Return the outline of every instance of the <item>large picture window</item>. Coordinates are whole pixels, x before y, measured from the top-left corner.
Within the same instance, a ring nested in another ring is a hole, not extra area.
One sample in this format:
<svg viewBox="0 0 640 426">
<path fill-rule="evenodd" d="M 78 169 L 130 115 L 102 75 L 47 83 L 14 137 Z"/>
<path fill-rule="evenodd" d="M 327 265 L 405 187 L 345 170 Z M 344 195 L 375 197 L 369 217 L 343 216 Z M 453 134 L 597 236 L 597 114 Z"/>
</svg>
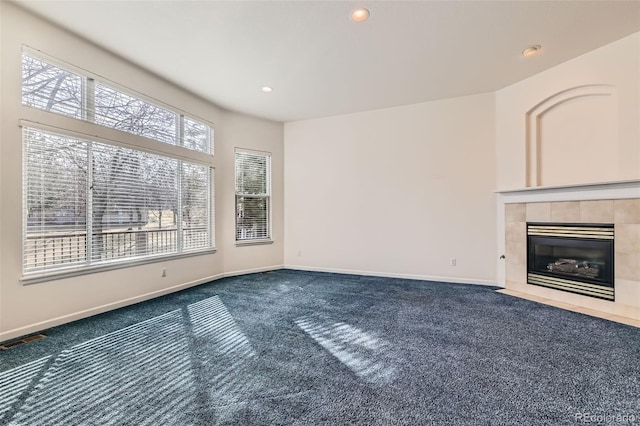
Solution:
<svg viewBox="0 0 640 426">
<path fill-rule="evenodd" d="M 237 149 L 235 153 L 236 231 L 236 242 L 251 242 L 270 241 L 271 236 L 270 227 L 270 172 L 271 174 L 270 163 L 271 156 L 267 153 Z"/>
<path fill-rule="evenodd" d="M 25 274 L 41 271 L 52 271 L 180 253 L 212 247 L 212 227 L 210 202 L 213 174 L 210 167 L 127 148 L 52 133 L 32 128 L 23 128 L 24 157 L 24 183 L 25 235 L 23 260 Z"/>
<path fill-rule="evenodd" d="M 23 268 L 25 279 L 56 273 L 78 273 L 84 270 L 147 261 L 159 257 L 207 251 L 214 249 L 213 194 L 213 170 L 210 158 L 214 133 L 209 125 L 164 105 L 157 104 L 108 82 L 101 82 L 81 73 L 69 70 L 26 52 L 22 61 L 22 101 L 24 105 L 91 123 L 95 127 L 96 137 L 75 130 L 82 127 L 71 124 L 68 128 L 50 127 L 45 124 L 23 123 Z M 101 128 L 123 130 L 122 140 L 100 138 Z"/>
</svg>

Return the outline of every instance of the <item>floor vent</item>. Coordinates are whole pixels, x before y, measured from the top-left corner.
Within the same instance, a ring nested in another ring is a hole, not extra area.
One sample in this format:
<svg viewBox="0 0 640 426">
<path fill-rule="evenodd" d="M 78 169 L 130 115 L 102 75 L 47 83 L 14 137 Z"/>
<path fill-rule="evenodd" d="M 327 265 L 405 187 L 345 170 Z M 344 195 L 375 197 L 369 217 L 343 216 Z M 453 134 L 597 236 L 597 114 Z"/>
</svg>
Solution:
<svg viewBox="0 0 640 426">
<path fill-rule="evenodd" d="M 23 338 L 6 343 L 0 346 L 0 350 L 7 350 L 17 346 L 41 339 L 46 338 L 47 336 L 43 334 L 37 334 L 29 336 Z"/>
</svg>

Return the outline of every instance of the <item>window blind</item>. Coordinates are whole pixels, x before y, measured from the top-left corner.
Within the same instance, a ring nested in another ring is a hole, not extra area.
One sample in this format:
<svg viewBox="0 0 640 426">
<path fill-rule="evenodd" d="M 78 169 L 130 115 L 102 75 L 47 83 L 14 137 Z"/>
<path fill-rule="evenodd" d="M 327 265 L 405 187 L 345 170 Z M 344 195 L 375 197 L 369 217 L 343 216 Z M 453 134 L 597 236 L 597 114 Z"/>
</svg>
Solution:
<svg viewBox="0 0 640 426">
<path fill-rule="evenodd" d="M 270 154 L 252 151 L 236 150 L 235 159 L 236 220 L 236 240 L 240 241 L 270 239 Z"/>
<path fill-rule="evenodd" d="M 174 253 L 178 251 L 176 199 L 177 189 L 177 160 L 115 146 L 93 143 L 92 147 L 93 165 L 93 177 L 90 188 L 92 196 L 91 259 L 98 262 L 114 259 L 131 258 L 148 255 Z"/>
<path fill-rule="evenodd" d="M 23 133 L 23 199 L 25 214 L 23 253 L 24 272 L 28 272 L 55 267 L 64 267 L 87 264 L 86 236 L 86 213 L 88 172 L 88 146 L 85 141 L 63 136 L 45 133 L 32 129 L 24 128 Z"/>
<path fill-rule="evenodd" d="M 182 231 L 183 250 L 187 251 L 200 249 L 208 247 L 213 237 L 213 229 L 210 222 L 211 211 L 213 210 L 212 201 L 212 192 L 213 170 L 207 167 L 183 162 L 181 172 L 181 197 L 182 219 L 183 224 Z"/>
<path fill-rule="evenodd" d="M 120 262 L 205 249 L 213 248 L 211 194 L 214 173 L 210 167 L 168 157 L 94 141 L 84 140 L 25 127 L 23 131 L 24 162 L 23 175 L 25 223 L 23 266 L 25 274 L 42 271 L 52 272 L 115 262 Z"/>
</svg>

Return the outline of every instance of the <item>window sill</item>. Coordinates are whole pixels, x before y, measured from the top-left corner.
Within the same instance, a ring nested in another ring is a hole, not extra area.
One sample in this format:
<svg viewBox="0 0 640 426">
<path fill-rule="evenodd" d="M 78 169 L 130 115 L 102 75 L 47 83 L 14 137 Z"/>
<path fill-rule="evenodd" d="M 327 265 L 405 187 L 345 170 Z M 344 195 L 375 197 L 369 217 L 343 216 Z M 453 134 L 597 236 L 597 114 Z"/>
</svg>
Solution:
<svg viewBox="0 0 640 426">
<path fill-rule="evenodd" d="M 236 244 L 236 247 L 246 246 L 263 245 L 273 244 L 273 240 L 269 239 L 259 239 L 261 240 L 255 239 L 257 240 L 248 240 L 236 241 L 235 246 Z"/>
<path fill-rule="evenodd" d="M 27 285 L 79 276 L 119 269 L 151 264 L 161 262 L 202 255 L 207 255 L 216 253 L 216 249 L 201 250 L 176 254 L 162 255 L 155 257 L 149 257 L 127 261 L 116 261 L 109 263 L 92 266 L 71 268 L 67 270 L 61 270 L 49 272 L 44 272 L 40 273 L 36 272 L 23 276 L 20 281 L 23 285 Z"/>
</svg>

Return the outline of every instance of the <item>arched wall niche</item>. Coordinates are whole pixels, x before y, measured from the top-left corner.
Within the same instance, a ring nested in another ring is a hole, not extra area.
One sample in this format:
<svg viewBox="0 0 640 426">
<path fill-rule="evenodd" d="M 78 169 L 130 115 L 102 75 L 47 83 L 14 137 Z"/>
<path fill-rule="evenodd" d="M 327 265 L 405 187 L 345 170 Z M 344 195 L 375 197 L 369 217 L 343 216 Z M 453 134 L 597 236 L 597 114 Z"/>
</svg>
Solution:
<svg viewBox="0 0 640 426">
<path fill-rule="evenodd" d="M 526 169 L 527 187 L 580 184 L 615 180 L 619 164 L 618 107 L 616 87 L 611 85 L 595 84 L 574 87 L 554 94 L 537 104 L 526 113 Z"/>
</svg>

